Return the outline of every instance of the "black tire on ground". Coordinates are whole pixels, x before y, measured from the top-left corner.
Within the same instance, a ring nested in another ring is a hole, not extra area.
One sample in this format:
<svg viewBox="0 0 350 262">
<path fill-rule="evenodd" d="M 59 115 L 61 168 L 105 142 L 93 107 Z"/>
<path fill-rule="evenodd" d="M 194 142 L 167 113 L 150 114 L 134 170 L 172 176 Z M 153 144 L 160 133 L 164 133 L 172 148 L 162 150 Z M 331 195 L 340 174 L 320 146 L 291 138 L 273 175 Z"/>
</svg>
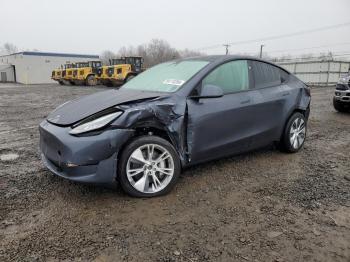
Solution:
<svg viewBox="0 0 350 262">
<path fill-rule="evenodd" d="M 75 85 L 75 82 L 73 81 L 69 81 L 71 85 Z"/>
<path fill-rule="evenodd" d="M 96 79 L 94 75 L 89 75 L 86 80 L 86 85 L 89 86 L 95 86 L 97 83 Z"/>
<path fill-rule="evenodd" d="M 334 98 L 333 99 L 333 105 L 336 111 L 341 112 L 346 112 L 347 110 L 345 106 L 339 101 Z"/>
<path fill-rule="evenodd" d="M 303 147 L 306 137 L 307 125 L 307 121 L 302 113 L 298 112 L 295 112 L 288 120 L 286 124 L 280 141 L 278 145 L 280 150 L 289 153 L 293 153 L 297 152 Z M 293 123 L 298 119 L 304 121 L 304 123 L 305 133 L 304 138 L 301 144 L 298 143 L 298 145 L 296 148 L 292 145 L 291 140 L 291 131 Z"/>
<path fill-rule="evenodd" d="M 113 83 L 109 81 L 107 81 L 107 83 L 106 81 L 104 85 L 108 87 L 113 87 Z"/>
<path fill-rule="evenodd" d="M 125 83 L 129 81 L 136 76 L 134 75 L 128 75 L 126 79 L 125 78 Z"/>
<path fill-rule="evenodd" d="M 59 81 L 57 82 L 61 85 L 64 85 L 64 82 L 63 81 Z"/>
<path fill-rule="evenodd" d="M 135 197 L 154 197 L 164 195 L 171 191 L 177 181 L 181 171 L 181 166 L 179 157 L 174 147 L 166 140 L 157 136 L 141 136 L 136 138 L 127 145 L 124 149 L 119 159 L 118 166 L 118 180 L 123 190 L 129 195 Z M 128 179 L 126 170 L 128 161 L 131 155 L 135 150 L 141 146 L 147 144 L 155 144 L 160 146 L 166 149 L 170 154 L 173 160 L 174 166 L 174 171 L 173 176 L 168 184 L 165 188 L 160 191 L 153 193 L 147 193 L 141 192 L 134 188 Z"/>
</svg>

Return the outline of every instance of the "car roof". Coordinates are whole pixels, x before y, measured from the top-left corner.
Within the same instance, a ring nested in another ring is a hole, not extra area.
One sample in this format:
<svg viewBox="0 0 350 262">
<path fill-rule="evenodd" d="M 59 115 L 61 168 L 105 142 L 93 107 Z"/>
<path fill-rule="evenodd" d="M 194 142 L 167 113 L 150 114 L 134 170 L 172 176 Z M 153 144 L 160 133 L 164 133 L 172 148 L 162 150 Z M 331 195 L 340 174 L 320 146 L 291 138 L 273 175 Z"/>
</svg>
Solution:
<svg viewBox="0 0 350 262">
<path fill-rule="evenodd" d="M 173 60 L 173 62 L 190 61 L 206 61 L 210 63 L 224 63 L 224 62 L 238 59 L 242 59 L 259 61 L 273 65 L 289 73 L 291 73 L 289 71 L 278 65 L 270 61 L 264 60 L 260 58 L 251 56 L 241 55 L 208 55 L 206 56 L 200 56 L 184 58 Z"/>
<path fill-rule="evenodd" d="M 262 61 L 266 62 L 271 63 L 271 62 L 263 60 L 259 58 L 251 56 L 237 55 L 209 55 L 205 56 L 197 56 L 195 57 L 181 58 L 174 61 L 196 60 L 212 62 L 219 62 L 232 60 L 237 59 L 246 59 Z"/>
</svg>

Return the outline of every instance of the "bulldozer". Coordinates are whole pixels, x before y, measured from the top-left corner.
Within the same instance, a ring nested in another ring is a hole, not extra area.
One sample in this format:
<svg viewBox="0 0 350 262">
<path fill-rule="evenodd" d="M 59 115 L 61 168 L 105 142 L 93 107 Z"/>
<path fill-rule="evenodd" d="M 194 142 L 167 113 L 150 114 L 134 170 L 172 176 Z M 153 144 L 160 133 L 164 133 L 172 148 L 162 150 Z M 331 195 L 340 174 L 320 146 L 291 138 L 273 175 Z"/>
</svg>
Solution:
<svg viewBox="0 0 350 262">
<path fill-rule="evenodd" d="M 64 84 L 62 80 L 62 71 L 64 71 L 60 68 L 56 69 L 55 68 L 52 72 L 51 79 L 58 82 L 61 86 L 62 85 Z"/>
<path fill-rule="evenodd" d="M 98 79 L 103 85 L 110 86 L 119 86 L 123 84 L 131 79 L 143 71 L 143 58 L 138 56 L 131 56 L 129 57 L 123 57 L 115 59 L 110 59 L 109 61 L 110 65 L 102 67 L 99 72 Z"/>
<path fill-rule="evenodd" d="M 101 61 L 90 61 L 86 62 L 82 62 L 76 63 L 76 66 L 73 72 L 72 82 L 77 85 L 82 85 L 93 86 L 97 84 L 97 80 L 96 76 L 98 75 L 99 69 L 100 69 L 102 65 Z"/>
</svg>

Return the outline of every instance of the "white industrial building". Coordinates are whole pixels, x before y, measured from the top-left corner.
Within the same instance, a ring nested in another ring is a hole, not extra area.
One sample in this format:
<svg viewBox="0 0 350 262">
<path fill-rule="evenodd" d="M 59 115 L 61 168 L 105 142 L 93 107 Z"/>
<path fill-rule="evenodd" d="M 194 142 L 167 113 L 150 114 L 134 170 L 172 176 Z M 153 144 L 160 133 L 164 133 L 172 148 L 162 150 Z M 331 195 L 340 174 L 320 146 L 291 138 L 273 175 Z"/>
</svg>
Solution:
<svg viewBox="0 0 350 262">
<path fill-rule="evenodd" d="M 299 79 L 312 86 L 324 86 L 335 85 L 338 81 L 340 77 L 349 72 L 350 68 L 350 61 L 323 60 L 317 61 L 305 61 L 283 62 L 276 62 L 281 66 L 297 76 Z"/>
<path fill-rule="evenodd" d="M 70 54 L 58 53 L 34 52 L 26 51 L 7 55 L 0 56 L 0 82 L 16 82 L 26 84 L 42 84 L 55 82 L 51 78 L 51 74 L 53 70 L 67 63 L 82 62 L 93 60 L 99 60 L 99 55 L 93 55 Z"/>
</svg>

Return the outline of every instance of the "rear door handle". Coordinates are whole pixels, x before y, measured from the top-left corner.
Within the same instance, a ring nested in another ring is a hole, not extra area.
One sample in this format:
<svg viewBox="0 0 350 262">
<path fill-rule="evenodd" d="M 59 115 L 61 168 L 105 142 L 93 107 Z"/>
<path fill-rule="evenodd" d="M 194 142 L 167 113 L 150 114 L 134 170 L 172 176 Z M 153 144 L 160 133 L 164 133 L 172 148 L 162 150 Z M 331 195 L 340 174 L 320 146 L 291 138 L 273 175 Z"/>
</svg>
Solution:
<svg viewBox="0 0 350 262">
<path fill-rule="evenodd" d="M 250 99 L 246 99 L 246 100 L 241 101 L 241 104 L 246 104 L 250 102 L 251 100 Z"/>
<path fill-rule="evenodd" d="M 283 91 L 282 96 L 287 96 L 291 93 L 288 91 L 284 92 Z"/>
</svg>

